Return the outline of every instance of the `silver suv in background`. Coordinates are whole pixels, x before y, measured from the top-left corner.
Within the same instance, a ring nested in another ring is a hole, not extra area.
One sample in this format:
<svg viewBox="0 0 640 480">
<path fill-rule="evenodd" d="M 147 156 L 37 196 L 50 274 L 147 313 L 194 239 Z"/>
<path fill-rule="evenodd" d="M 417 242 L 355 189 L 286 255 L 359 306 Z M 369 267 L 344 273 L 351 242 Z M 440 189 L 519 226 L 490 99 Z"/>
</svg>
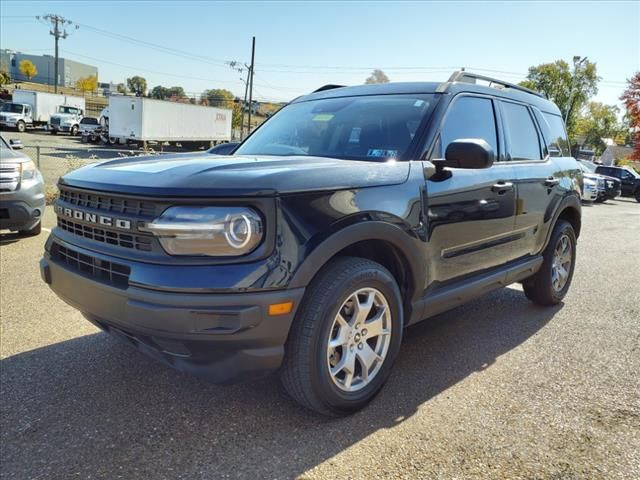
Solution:
<svg viewBox="0 0 640 480">
<path fill-rule="evenodd" d="M 38 235 L 41 230 L 41 220 L 45 207 L 44 180 L 33 161 L 26 155 L 15 150 L 22 148 L 22 144 L 13 140 L 10 145 L 0 136 L 0 229 L 8 229 L 24 235 Z"/>
</svg>

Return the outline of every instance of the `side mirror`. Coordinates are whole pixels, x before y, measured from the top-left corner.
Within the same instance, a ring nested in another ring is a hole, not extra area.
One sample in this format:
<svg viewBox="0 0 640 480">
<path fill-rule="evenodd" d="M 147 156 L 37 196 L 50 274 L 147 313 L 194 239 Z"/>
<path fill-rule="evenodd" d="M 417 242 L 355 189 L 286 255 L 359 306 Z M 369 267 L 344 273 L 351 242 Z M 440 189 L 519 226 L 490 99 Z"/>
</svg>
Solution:
<svg viewBox="0 0 640 480">
<path fill-rule="evenodd" d="M 19 150 L 24 148 L 22 141 L 17 139 L 11 139 L 10 141 L 10 145 L 13 150 Z"/>
<path fill-rule="evenodd" d="M 474 138 L 469 139 L 458 139 L 450 143 L 447 147 L 445 154 L 445 167 L 471 169 L 483 169 L 491 167 L 495 160 L 495 154 L 489 145 L 485 140 Z"/>
</svg>

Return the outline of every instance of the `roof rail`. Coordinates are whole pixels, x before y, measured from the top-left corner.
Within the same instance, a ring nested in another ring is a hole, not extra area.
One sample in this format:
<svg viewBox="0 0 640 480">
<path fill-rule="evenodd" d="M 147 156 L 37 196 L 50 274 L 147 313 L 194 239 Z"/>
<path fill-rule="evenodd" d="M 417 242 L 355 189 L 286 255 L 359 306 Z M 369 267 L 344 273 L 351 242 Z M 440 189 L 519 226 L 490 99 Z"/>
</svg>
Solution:
<svg viewBox="0 0 640 480">
<path fill-rule="evenodd" d="M 547 99 L 545 95 L 539 92 L 514 84 L 501 80 L 490 77 L 461 70 L 453 73 L 448 80 L 449 83 L 458 82 L 463 82 L 476 84 L 478 80 L 489 82 L 489 86 L 497 85 L 503 88 L 508 88 L 517 90 Z"/>
<path fill-rule="evenodd" d="M 337 88 L 341 88 L 346 87 L 343 85 L 327 84 L 313 91 L 312 93 L 316 93 L 320 92 Z"/>
</svg>

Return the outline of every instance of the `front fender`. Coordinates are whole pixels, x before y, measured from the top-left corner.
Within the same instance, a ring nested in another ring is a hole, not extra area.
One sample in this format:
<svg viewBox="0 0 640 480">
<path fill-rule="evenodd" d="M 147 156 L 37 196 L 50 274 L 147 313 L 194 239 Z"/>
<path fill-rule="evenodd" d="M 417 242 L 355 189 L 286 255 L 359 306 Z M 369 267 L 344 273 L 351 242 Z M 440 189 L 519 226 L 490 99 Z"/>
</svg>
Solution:
<svg viewBox="0 0 640 480">
<path fill-rule="evenodd" d="M 357 243 L 367 241 L 383 241 L 392 245 L 404 258 L 404 263 L 409 266 L 410 272 L 406 272 L 418 291 L 425 283 L 425 260 L 422 251 L 420 239 L 396 225 L 382 221 L 372 220 L 349 225 L 332 234 L 319 244 L 314 249 L 300 265 L 295 272 L 290 283 L 291 288 L 306 287 L 322 267 L 338 253 L 348 247 Z"/>
</svg>

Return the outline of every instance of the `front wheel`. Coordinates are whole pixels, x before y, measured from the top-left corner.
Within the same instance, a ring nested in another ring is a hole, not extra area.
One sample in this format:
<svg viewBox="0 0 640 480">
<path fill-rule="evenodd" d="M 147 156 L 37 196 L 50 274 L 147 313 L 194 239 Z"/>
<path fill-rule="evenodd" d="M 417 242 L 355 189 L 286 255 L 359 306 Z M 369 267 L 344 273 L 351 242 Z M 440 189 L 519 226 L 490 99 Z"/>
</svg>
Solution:
<svg viewBox="0 0 640 480">
<path fill-rule="evenodd" d="M 342 416 L 361 409 L 379 392 L 388 377 L 400 347 L 403 324 L 401 295 L 394 277 L 382 265 L 366 259 L 342 256 L 325 266 L 309 286 L 295 318 L 286 347 L 286 355 L 281 371 L 281 379 L 285 388 L 294 399 L 307 408 L 328 416 Z"/>
<path fill-rule="evenodd" d="M 26 131 L 26 124 L 22 121 L 18 121 L 16 127 L 18 132 L 23 133 Z"/>
<path fill-rule="evenodd" d="M 553 231 L 548 245 L 543 253 L 543 264 L 537 273 L 523 282 L 524 292 L 528 299 L 537 304 L 550 306 L 560 303 L 568 291 L 574 273 L 576 254 L 576 236 L 572 225 L 564 220 L 558 220 Z"/>
<path fill-rule="evenodd" d="M 79 128 L 77 125 L 75 125 L 71 127 L 70 131 L 70 135 L 72 136 L 76 136 L 78 134 Z"/>
<path fill-rule="evenodd" d="M 638 189 L 637 189 L 635 193 L 635 197 L 636 201 L 640 203 L 640 188 Z"/>
</svg>

